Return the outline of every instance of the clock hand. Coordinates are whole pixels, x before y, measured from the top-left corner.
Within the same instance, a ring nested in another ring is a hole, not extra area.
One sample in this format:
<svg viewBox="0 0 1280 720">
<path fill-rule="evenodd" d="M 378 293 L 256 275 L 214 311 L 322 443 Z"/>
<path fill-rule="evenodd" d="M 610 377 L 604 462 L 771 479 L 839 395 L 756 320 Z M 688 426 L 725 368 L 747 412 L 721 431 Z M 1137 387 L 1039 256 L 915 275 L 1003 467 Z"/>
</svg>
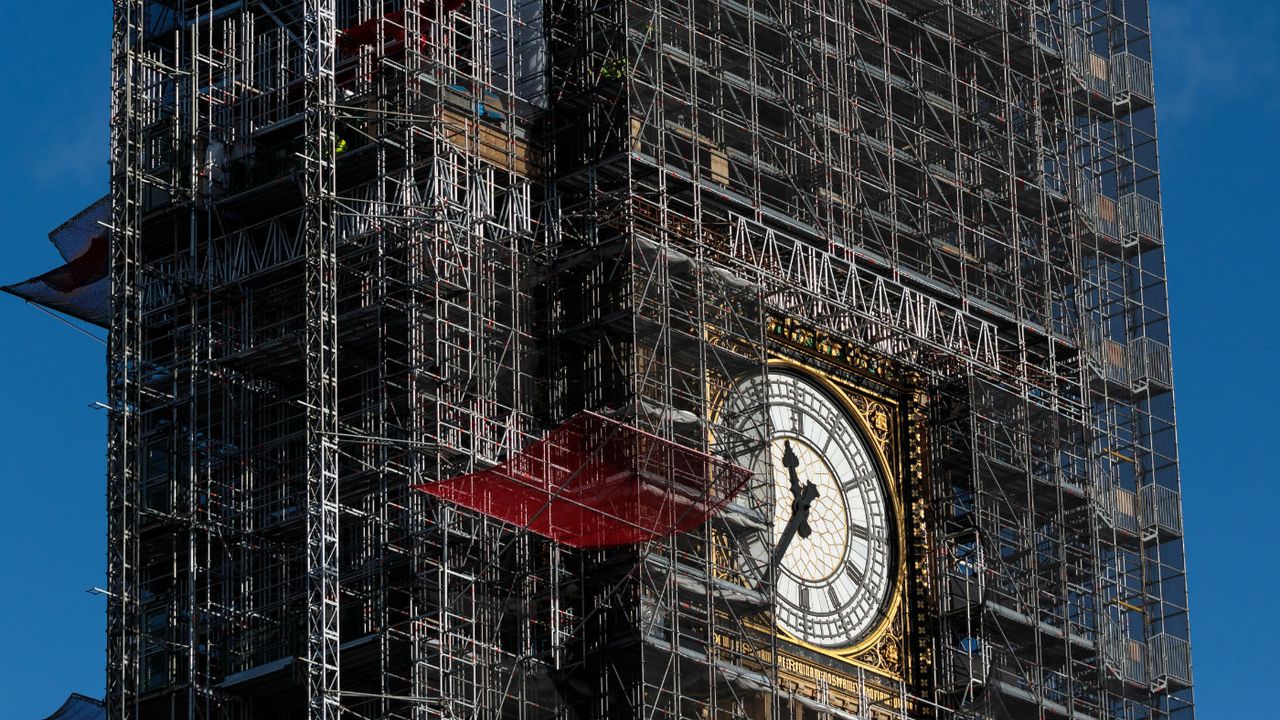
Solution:
<svg viewBox="0 0 1280 720">
<path fill-rule="evenodd" d="M 792 518 L 797 517 L 799 508 L 798 504 L 805 491 L 802 490 L 797 471 L 799 460 L 792 449 L 789 440 L 784 440 L 784 452 L 782 460 L 784 467 L 788 468 L 789 477 L 792 496 Z M 798 531 L 801 537 L 806 538 L 812 533 L 811 528 L 807 521 L 808 513 L 807 504 L 798 527 Z M 812 483 L 808 483 L 807 487 L 812 487 Z M 816 487 L 814 496 L 816 499 Z"/>
<path fill-rule="evenodd" d="M 807 520 L 812 502 L 819 496 L 817 487 L 811 483 L 806 483 L 799 493 L 799 497 L 792 505 L 792 514 L 787 525 L 781 535 L 768 565 L 766 579 L 762 579 L 761 584 L 758 588 L 762 590 L 765 582 L 773 584 L 780 563 L 795 536 L 801 527 L 807 527 Z"/>
<path fill-rule="evenodd" d="M 800 496 L 793 504 L 793 513 L 779 540 L 771 560 L 771 567 L 776 568 L 785 554 L 794 537 L 798 532 L 803 538 L 806 534 L 807 522 L 812 502 L 818 497 L 818 489 L 811 483 L 806 483 L 801 492 Z"/>
<path fill-rule="evenodd" d="M 812 482 L 807 482 L 802 486 L 799 480 L 797 471 L 799 461 L 787 439 L 784 443 L 783 465 L 788 468 L 791 490 L 793 498 L 791 505 L 792 512 L 788 522 L 779 538 L 766 570 L 766 576 L 760 580 L 757 590 L 763 590 L 766 583 L 773 585 L 779 565 L 795 536 L 807 537 L 812 533 L 808 521 L 812 503 L 820 495 L 817 488 Z"/>
</svg>

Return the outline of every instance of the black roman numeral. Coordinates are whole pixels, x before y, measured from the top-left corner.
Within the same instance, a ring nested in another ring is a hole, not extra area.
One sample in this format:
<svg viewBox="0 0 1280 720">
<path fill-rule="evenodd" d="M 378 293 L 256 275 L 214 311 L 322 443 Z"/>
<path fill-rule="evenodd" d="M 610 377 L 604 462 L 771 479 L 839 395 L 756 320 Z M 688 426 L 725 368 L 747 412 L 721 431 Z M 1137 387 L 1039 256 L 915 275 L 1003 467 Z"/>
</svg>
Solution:
<svg viewBox="0 0 1280 720">
<path fill-rule="evenodd" d="M 845 566 L 846 571 L 853 580 L 856 585 L 860 587 L 865 583 L 865 576 L 862 570 L 855 565 L 850 561 L 846 561 Z"/>
<path fill-rule="evenodd" d="M 861 473 L 846 480 L 842 485 L 842 490 L 848 492 L 867 483 L 872 477 L 870 473 Z"/>
<path fill-rule="evenodd" d="M 828 585 L 826 589 L 832 606 L 832 610 L 838 610 L 843 606 L 844 602 L 839 596 L 838 592 L 834 586 Z"/>
</svg>

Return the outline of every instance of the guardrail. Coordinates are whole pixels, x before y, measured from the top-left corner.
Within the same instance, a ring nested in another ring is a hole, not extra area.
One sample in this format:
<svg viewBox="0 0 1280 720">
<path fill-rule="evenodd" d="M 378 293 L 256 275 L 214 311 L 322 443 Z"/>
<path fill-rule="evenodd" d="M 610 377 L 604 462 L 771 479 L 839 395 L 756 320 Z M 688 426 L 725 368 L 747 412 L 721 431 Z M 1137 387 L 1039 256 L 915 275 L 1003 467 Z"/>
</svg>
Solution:
<svg viewBox="0 0 1280 720">
<path fill-rule="evenodd" d="M 1148 651 L 1151 668 L 1151 685 L 1154 692 L 1191 685 L 1190 643 L 1186 640 L 1167 633 L 1161 633 L 1154 636 L 1149 643 Z"/>
<path fill-rule="evenodd" d="M 1139 501 L 1143 539 L 1149 541 L 1163 541 L 1167 539 L 1182 536 L 1182 525 L 1180 495 L 1177 491 L 1158 485 L 1149 485 L 1139 489 Z"/>
<path fill-rule="evenodd" d="M 1131 359 L 1131 373 L 1136 385 L 1153 384 L 1168 390 L 1172 387 L 1171 353 L 1169 346 L 1149 338 L 1143 337 L 1130 341 L 1129 352 Z"/>
<path fill-rule="evenodd" d="M 1135 492 L 1117 488 L 1113 490 L 1111 514 L 1112 522 L 1116 530 L 1123 531 L 1135 536 L 1139 535 L 1138 500 Z"/>
<path fill-rule="evenodd" d="M 1126 244 L 1143 244 L 1150 245 L 1163 243 L 1163 231 L 1159 202 L 1137 193 L 1130 193 L 1119 197 L 1119 207 L 1121 228 Z"/>
<path fill-rule="evenodd" d="M 1131 53 L 1123 52 L 1111 56 L 1110 71 L 1112 90 L 1118 102 L 1131 101 L 1135 98 L 1150 103 L 1154 101 L 1154 83 L 1151 63 Z"/>
</svg>

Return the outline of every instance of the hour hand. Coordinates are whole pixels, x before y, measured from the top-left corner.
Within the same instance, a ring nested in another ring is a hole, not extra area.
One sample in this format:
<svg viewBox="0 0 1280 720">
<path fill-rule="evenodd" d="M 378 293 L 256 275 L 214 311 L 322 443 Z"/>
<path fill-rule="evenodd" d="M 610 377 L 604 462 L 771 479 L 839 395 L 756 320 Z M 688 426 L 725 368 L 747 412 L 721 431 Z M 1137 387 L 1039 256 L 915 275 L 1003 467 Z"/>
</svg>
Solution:
<svg viewBox="0 0 1280 720">
<path fill-rule="evenodd" d="M 818 498 L 818 488 L 811 483 L 807 483 L 792 506 L 793 510 L 790 520 L 780 536 L 770 561 L 769 570 L 771 577 L 775 574 L 780 563 L 795 535 L 799 532 L 801 527 L 808 528 L 807 520 L 812 502 Z"/>
<path fill-rule="evenodd" d="M 801 512 L 802 499 L 805 495 L 808 487 L 812 487 L 811 483 L 802 490 L 798 475 L 799 459 L 795 454 L 788 440 L 784 440 L 783 466 L 788 469 L 792 499 L 792 518 L 800 517 L 796 532 L 803 538 L 808 538 L 812 531 L 807 521 L 808 514 L 807 509 L 808 503 L 804 503 L 804 511 Z"/>
</svg>

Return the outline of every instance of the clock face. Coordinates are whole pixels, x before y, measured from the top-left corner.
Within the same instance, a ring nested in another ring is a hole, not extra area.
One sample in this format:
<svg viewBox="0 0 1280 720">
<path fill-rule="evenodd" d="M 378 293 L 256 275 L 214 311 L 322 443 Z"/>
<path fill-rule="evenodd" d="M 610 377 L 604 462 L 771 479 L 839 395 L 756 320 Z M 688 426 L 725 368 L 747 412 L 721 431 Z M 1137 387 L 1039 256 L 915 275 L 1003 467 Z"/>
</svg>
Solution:
<svg viewBox="0 0 1280 720">
<path fill-rule="evenodd" d="M 884 481 L 875 458 L 847 409 L 813 381 L 791 372 L 772 370 L 767 379 L 754 378 L 741 386 L 739 396 L 764 400 L 764 409 L 756 409 L 755 423 L 767 420 L 771 435 L 764 451 L 738 461 L 753 470 L 752 501 L 771 518 L 771 529 L 747 541 L 759 575 L 767 575 L 770 563 L 777 562 L 774 578 L 777 601 L 775 615 L 777 625 L 795 638 L 820 647 L 834 649 L 851 647 L 875 627 L 883 615 L 894 581 L 894 528 Z M 804 497 L 810 496 L 805 514 Z M 786 545 L 779 559 L 779 547 Z"/>
</svg>

